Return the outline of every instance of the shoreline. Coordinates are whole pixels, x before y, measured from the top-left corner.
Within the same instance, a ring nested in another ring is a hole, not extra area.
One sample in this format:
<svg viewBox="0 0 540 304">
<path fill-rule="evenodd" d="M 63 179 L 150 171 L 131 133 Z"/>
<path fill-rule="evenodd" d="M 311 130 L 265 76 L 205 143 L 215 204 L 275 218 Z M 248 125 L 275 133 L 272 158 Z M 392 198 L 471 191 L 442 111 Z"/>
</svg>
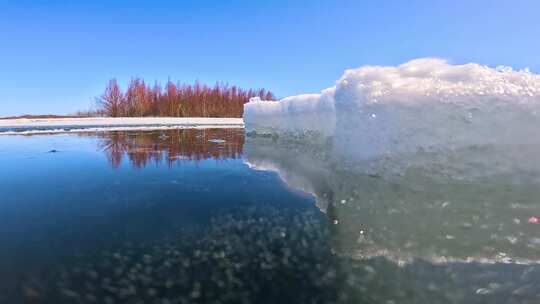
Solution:
<svg viewBox="0 0 540 304">
<path fill-rule="evenodd" d="M 244 123 L 242 118 L 218 118 L 196 117 L 120 117 L 112 118 L 94 117 L 88 118 L 50 118 L 30 119 L 26 118 L 18 119 L 0 119 L 0 135 L 20 135 L 39 134 L 64 133 L 111 131 L 159 130 L 165 129 L 208 128 L 244 128 Z"/>
</svg>

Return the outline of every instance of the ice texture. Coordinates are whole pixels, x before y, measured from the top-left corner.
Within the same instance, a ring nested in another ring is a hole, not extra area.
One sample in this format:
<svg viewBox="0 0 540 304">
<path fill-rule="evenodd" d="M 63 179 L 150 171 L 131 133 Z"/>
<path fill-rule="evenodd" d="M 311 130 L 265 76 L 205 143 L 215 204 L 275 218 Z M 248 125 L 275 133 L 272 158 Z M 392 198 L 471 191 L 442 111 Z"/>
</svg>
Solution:
<svg viewBox="0 0 540 304">
<path fill-rule="evenodd" d="M 253 100 L 245 105 L 244 119 L 247 131 L 286 133 L 299 133 L 314 132 L 333 139 L 333 145 L 356 158 L 371 159 L 387 155 L 415 153 L 419 151 L 450 151 L 476 145 L 523 145 L 534 139 L 540 123 L 538 112 L 540 101 L 540 76 L 525 69 L 518 71 L 508 67 L 493 68 L 473 63 L 461 65 L 453 65 L 442 59 L 425 58 L 413 60 L 395 67 L 369 66 L 347 70 L 334 87 L 324 90 L 319 94 L 300 95 L 286 98 L 277 102 Z"/>
<path fill-rule="evenodd" d="M 285 98 L 277 102 L 269 101 L 264 101 L 257 97 L 252 99 L 244 107 L 244 123 L 249 127 L 248 131 L 255 131 L 261 133 L 280 133 L 285 132 L 289 133 L 302 134 L 308 131 L 316 132 L 330 137 L 334 132 L 335 124 L 335 105 L 334 100 L 335 88 L 330 88 L 322 91 L 320 94 L 306 94 Z"/>
</svg>

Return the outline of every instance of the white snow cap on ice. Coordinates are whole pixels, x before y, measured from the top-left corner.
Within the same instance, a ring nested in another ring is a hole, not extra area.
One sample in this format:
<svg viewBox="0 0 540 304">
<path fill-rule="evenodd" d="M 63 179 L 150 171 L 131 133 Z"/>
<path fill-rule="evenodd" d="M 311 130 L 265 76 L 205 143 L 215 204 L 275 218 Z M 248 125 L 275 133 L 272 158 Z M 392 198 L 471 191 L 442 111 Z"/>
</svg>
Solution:
<svg viewBox="0 0 540 304">
<path fill-rule="evenodd" d="M 396 67 L 367 66 L 357 69 L 347 70 L 343 76 L 338 82 L 337 86 L 341 92 L 347 91 L 352 96 L 358 97 L 356 102 L 373 103 L 382 101 L 403 102 L 408 103 L 421 102 L 446 101 L 450 98 L 466 103 L 472 101 L 462 97 L 474 98 L 482 96 L 511 98 L 509 99 L 535 97 L 540 96 L 540 75 L 531 74 L 528 70 L 516 71 L 509 67 L 502 67 L 492 68 L 473 63 L 462 65 L 452 65 L 441 59 L 425 58 L 410 61 Z"/>
</svg>

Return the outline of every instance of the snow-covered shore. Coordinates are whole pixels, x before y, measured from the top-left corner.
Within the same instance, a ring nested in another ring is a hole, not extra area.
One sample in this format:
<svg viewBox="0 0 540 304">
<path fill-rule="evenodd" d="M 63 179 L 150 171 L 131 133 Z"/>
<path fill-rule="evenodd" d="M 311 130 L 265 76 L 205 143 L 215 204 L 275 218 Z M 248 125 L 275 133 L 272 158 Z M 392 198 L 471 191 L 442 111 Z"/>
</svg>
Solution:
<svg viewBox="0 0 540 304">
<path fill-rule="evenodd" d="M 121 130 L 143 130 L 166 129 L 197 128 L 244 128 L 243 118 L 209 118 L 193 117 L 185 118 L 163 117 L 139 117 L 135 118 L 129 117 L 113 118 L 93 117 L 91 118 L 62 118 L 40 119 L 0 119 L 0 135 L 47 133 L 81 132 L 96 131 Z"/>
</svg>

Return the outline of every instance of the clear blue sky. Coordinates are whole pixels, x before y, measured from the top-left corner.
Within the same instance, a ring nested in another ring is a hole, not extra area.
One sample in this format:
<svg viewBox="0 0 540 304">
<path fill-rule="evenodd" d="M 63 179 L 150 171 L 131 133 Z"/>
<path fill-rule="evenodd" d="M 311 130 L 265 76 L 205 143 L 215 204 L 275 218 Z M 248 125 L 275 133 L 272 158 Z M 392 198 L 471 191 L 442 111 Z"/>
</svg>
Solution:
<svg viewBox="0 0 540 304">
<path fill-rule="evenodd" d="M 508 65 L 518 68 L 528 67 L 535 72 L 540 72 L 540 1 L 536 0 L 370 1 L 308 0 L 130 1 L 125 0 L 61 1 L 0 0 L 0 116 L 28 113 L 66 113 L 89 108 L 94 96 L 98 96 L 109 78 L 116 77 L 124 84 L 131 76 L 140 76 L 149 81 L 173 79 L 188 82 L 198 79 L 210 83 L 222 81 L 247 87 L 264 87 L 272 90 L 280 97 L 301 93 L 315 92 L 332 85 L 345 69 L 367 64 L 394 65 L 414 58 L 428 56 L 445 58 L 455 63 L 475 62 L 491 65 Z"/>
</svg>

